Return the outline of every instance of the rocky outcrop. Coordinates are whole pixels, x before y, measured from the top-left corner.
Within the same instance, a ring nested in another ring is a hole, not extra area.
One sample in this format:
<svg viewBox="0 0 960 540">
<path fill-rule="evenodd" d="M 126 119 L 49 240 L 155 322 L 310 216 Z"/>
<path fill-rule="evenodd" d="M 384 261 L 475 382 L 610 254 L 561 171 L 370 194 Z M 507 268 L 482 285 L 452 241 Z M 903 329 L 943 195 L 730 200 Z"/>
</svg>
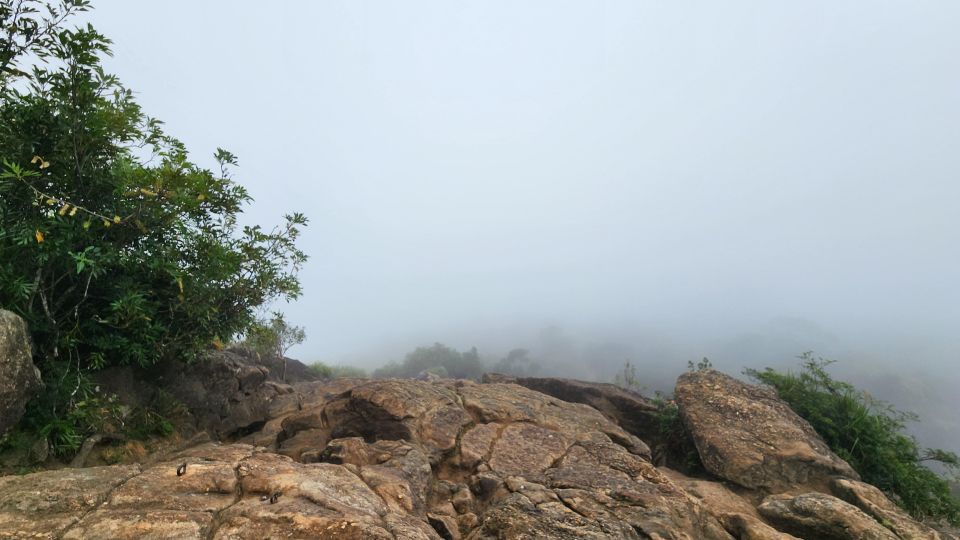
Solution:
<svg viewBox="0 0 960 540">
<path fill-rule="evenodd" d="M 587 404 L 599 411 L 612 421 L 620 425 L 623 429 L 649 443 L 659 437 L 659 427 L 658 408 L 652 401 L 638 394 L 609 383 L 599 383 L 560 378 L 522 377 L 514 377 L 493 373 L 483 375 L 483 382 L 499 382 L 516 384 L 557 398 L 567 402 Z"/>
<path fill-rule="evenodd" d="M 299 381 L 292 385 L 280 381 L 276 372 L 280 369 L 241 349 L 231 349 L 223 351 L 214 351 L 192 364 L 186 365 L 171 364 L 151 382 L 172 395 L 189 409 L 194 419 L 197 429 L 209 432 L 214 438 L 225 439 L 257 431 L 271 419 L 299 408 L 301 390 L 304 385 L 308 388 L 316 385 L 306 380 L 308 374 L 297 368 L 288 368 L 288 380 L 295 379 Z"/>
<path fill-rule="evenodd" d="M 42 386 L 40 375 L 32 360 L 30 340 L 25 321 L 11 312 L 0 309 L 0 436 L 15 425 L 23 415 L 27 402 Z"/>
<path fill-rule="evenodd" d="M 477 384 L 469 381 L 351 380 L 295 384 L 288 403 L 274 405 L 260 428 L 231 444 L 207 443 L 151 460 L 146 464 L 63 470 L 0 478 L 0 538 L 213 539 L 309 538 L 494 540 L 539 538 L 556 539 L 794 540 L 798 538 L 938 538 L 898 510 L 873 487 L 847 478 L 833 478 L 831 488 L 849 503 L 824 493 L 801 491 L 807 484 L 796 484 L 789 494 L 772 495 L 730 479 L 694 478 L 651 464 L 648 446 L 597 409 L 582 403 L 573 403 L 511 383 Z M 702 422 L 718 422 L 715 414 L 687 417 L 691 430 L 703 430 Z M 764 417 L 772 425 L 790 424 L 792 416 L 776 417 L 770 408 Z"/>
<path fill-rule="evenodd" d="M 771 389 L 747 384 L 716 371 L 708 370 L 683 374 L 676 384 L 675 397 L 683 422 L 693 439 L 706 471 L 745 487 L 775 493 L 802 488 L 827 492 L 831 478 L 837 476 L 859 479 L 857 473 L 844 461 L 834 454 L 809 424 L 790 409 Z"/>
<path fill-rule="evenodd" d="M 277 436 L 279 448 L 303 433 L 312 432 L 315 446 L 301 448 L 298 460 L 249 445 L 204 445 L 143 468 L 117 468 L 112 481 L 102 483 L 77 505 L 69 502 L 84 489 L 63 490 L 44 486 L 44 481 L 70 485 L 91 469 L 26 475 L 0 492 L 0 509 L 19 505 L 19 512 L 0 515 L 0 530 L 9 536 L 46 534 L 68 538 L 462 538 L 479 539 L 541 536 L 545 538 L 732 538 L 704 506 L 650 464 L 646 445 L 587 405 L 568 403 L 516 385 L 386 380 L 361 383 L 335 396 L 316 396 L 312 406 L 287 415 Z M 16 503 L 26 485 L 48 492 L 47 498 Z M 58 520 L 44 518 L 56 508 Z M 178 524 L 167 533 L 166 523 Z"/>
</svg>

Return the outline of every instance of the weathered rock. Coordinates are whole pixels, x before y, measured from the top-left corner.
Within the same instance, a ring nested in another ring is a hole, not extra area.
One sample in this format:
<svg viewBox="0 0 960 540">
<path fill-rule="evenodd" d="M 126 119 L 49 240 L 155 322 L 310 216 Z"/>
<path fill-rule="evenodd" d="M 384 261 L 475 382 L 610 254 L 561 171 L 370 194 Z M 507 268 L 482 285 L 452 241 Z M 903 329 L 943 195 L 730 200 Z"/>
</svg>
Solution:
<svg viewBox="0 0 960 540">
<path fill-rule="evenodd" d="M 911 539 L 940 540 L 940 535 L 934 530 L 913 520 L 908 514 L 898 507 L 884 495 L 882 491 L 872 485 L 849 479 L 838 478 L 833 481 L 831 486 L 835 495 L 856 506 L 895 533 L 901 538 Z"/>
<path fill-rule="evenodd" d="M 809 424 L 790 409 L 771 389 L 747 384 L 719 372 L 709 370 L 683 374 L 678 380 L 675 392 L 682 420 L 693 438 L 704 466 L 711 473 L 746 487 L 767 490 L 775 493 L 803 486 L 807 488 L 827 492 L 830 478 L 837 476 L 859 479 L 857 473 L 844 461 L 834 454 Z"/>
<path fill-rule="evenodd" d="M 795 536 L 778 531 L 752 515 L 733 513 L 727 513 L 720 516 L 720 521 L 727 531 L 739 540 L 799 540 Z"/>
<path fill-rule="evenodd" d="M 59 538 L 67 528 L 78 522 L 83 515 L 101 505 L 115 488 L 140 472 L 140 466 L 122 466 L 100 467 L 48 471 L 19 476 L 0 477 L 0 538 Z"/>
<path fill-rule="evenodd" d="M 758 508 L 760 514 L 778 529 L 803 538 L 814 538 L 828 540 L 897 540 L 898 536 L 870 517 L 855 506 L 830 495 L 819 493 L 808 493 L 795 496 L 785 495 L 771 495 Z"/>
<path fill-rule="evenodd" d="M 512 377 L 496 374 L 485 374 L 482 379 L 484 383 L 498 382 L 516 384 L 557 398 L 566 402 L 587 404 L 598 410 L 605 416 L 628 432 L 647 442 L 655 440 L 659 435 L 659 426 L 658 409 L 652 401 L 640 395 L 610 383 L 597 383 L 570 379 L 530 377 Z"/>
<path fill-rule="evenodd" d="M 528 422 L 565 434 L 571 439 L 584 432 L 600 431 L 635 454 L 650 458 L 650 449 L 642 440 L 628 433 L 619 426 L 605 417 L 598 411 L 590 406 L 562 401 L 514 384 L 476 384 L 462 381 L 456 390 L 462 399 L 463 407 L 470 412 L 477 423 L 501 423 Z"/>
<path fill-rule="evenodd" d="M 39 372 L 32 360 L 31 343 L 26 324 L 20 317 L 8 311 L 0 309 L 0 436 L 15 425 L 23 415 L 27 401 L 40 389 L 42 384 Z"/>
<path fill-rule="evenodd" d="M 568 402 L 512 384 L 483 384 L 446 380 L 434 382 L 390 380 L 315 385 L 283 395 L 297 395 L 296 407 L 276 405 L 277 416 L 269 418 L 262 434 L 252 433 L 246 438 L 279 442 L 279 450 L 298 459 L 246 444 L 200 444 L 141 467 L 120 466 L 48 472 L 0 479 L 0 538 L 192 538 L 233 539 L 291 538 L 421 539 L 620 538 L 701 539 L 791 539 L 767 526 L 762 519 L 805 538 L 820 538 L 842 529 L 875 535 L 878 523 L 852 505 L 826 495 L 812 494 L 786 499 L 767 499 L 758 515 L 752 505 L 761 494 L 736 485 L 691 478 L 655 467 L 643 442 L 588 405 Z"/>
</svg>

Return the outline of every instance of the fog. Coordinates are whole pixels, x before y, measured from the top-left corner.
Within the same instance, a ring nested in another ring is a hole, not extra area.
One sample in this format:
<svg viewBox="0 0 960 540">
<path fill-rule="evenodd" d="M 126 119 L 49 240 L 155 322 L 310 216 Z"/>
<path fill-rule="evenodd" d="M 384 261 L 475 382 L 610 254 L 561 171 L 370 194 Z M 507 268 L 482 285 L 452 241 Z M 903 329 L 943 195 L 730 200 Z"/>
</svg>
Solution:
<svg viewBox="0 0 960 540">
<path fill-rule="evenodd" d="M 139 102 L 207 166 L 218 145 L 240 156 L 236 177 L 256 198 L 248 220 L 273 225 L 284 212 L 302 211 L 312 219 L 302 244 L 311 259 L 301 274 L 306 293 L 295 303 L 277 306 L 309 336 L 291 355 L 305 360 L 376 367 L 420 345 L 439 342 L 495 360 L 514 347 L 526 347 L 552 373 L 607 381 L 629 359 L 652 389 L 668 389 L 689 360 L 709 357 L 716 367 L 737 375 L 743 367 L 796 365 L 795 356 L 809 349 L 838 361 L 835 372 L 923 416 L 923 442 L 959 449 L 954 389 L 960 381 L 960 241 L 960 68 L 960 4 L 951 1 L 659 2 L 264 2 L 99 0 L 89 19 L 116 43 L 108 67 L 137 92 Z"/>
</svg>

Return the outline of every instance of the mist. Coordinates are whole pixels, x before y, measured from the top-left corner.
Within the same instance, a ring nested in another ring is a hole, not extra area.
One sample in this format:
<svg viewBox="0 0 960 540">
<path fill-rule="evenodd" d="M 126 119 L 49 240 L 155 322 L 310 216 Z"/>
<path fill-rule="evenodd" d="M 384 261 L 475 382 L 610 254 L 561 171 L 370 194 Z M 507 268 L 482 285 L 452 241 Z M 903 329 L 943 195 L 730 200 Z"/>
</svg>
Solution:
<svg viewBox="0 0 960 540">
<path fill-rule="evenodd" d="M 247 213 L 251 223 L 276 224 L 285 212 L 302 211 L 312 219 L 301 246 L 312 258 L 301 273 L 305 294 L 295 303 L 275 306 L 307 331 L 307 341 L 289 354 L 303 360 L 374 368 L 437 341 L 462 350 L 474 346 L 491 362 L 517 347 L 527 348 L 548 374 L 610 381 L 626 360 L 635 364 L 651 391 L 669 389 L 688 361 L 708 357 L 717 368 L 736 375 L 745 367 L 792 366 L 807 349 L 836 360 L 835 373 L 920 416 L 923 444 L 960 448 L 960 427 L 953 418 L 960 352 L 960 181 L 960 69 L 960 4 L 946 1 L 898 2 L 689 3 L 617 2 L 293 2 L 278 6 L 232 1 L 141 3 L 101 0 L 88 19 L 115 41 L 108 67 L 132 88 L 147 113 L 162 119 L 201 164 L 212 165 L 212 152 L 222 146 L 241 157 L 235 177 L 257 200 Z"/>
</svg>

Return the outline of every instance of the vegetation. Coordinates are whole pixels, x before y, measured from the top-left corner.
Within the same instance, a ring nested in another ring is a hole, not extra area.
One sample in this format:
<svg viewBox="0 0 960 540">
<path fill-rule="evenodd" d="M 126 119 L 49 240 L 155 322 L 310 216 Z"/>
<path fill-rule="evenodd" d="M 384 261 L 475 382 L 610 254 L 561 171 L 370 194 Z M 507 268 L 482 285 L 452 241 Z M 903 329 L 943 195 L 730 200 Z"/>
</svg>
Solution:
<svg viewBox="0 0 960 540">
<path fill-rule="evenodd" d="M 281 380 L 286 381 L 287 359 L 285 355 L 292 346 L 303 343 L 306 337 L 304 329 L 298 326 L 288 325 L 282 313 L 275 312 L 269 320 L 257 320 L 247 329 L 244 344 L 259 355 L 282 359 L 283 365 Z"/>
<path fill-rule="evenodd" d="M 307 366 L 313 374 L 326 379 L 351 378 L 364 378 L 369 377 L 365 369 L 351 366 L 335 365 L 331 366 L 321 362 L 315 362 Z"/>
<path fill-rule="evenodd" d="M 484 367 L 476 347 L 462 353 L 439 343 L 429 347 L 419 347 L 415 350 L 407 354 L 402 363 L 391 362 L 385 366 L 374 371 L 373 376 L 378 378 L 399 377 L 416 377 L 425 372 L 431 372 L 446 377 L 476 379 L 483 373 Z"/>
<path fill-rule="evenodd" d="M 276 299 L 297 297 L 301 289 L 295 273 L 307 258 L 295 245 L 300 230 L 308 222 L 302 214 L 287 215 L 284 224 L 270 231 L 258 226 L 239 227 L 237 220 L 251 196 L 229 176 L 238 159 L 228 151 L 217 149 L 218 172 L 190 163 L 184 145 L 163 132 L 161 122 L 145 115 L 127 88 L 101 67 L 101 58 L 109 53 L 110 41 L 90 26 L 68 29 L 63 24 L 72 14 L 90 9 L 86 0 L 52 2 L 0 0 L 0 221 L 0 306 L 20 314 L 31 327 L 36 362 L 45 380 L 45 393 L 30 404 L 22 428 L 46 435 L 59 451 L 75 450 L 85 435 L 100 428 L 102 401 L 90 379 L 91 372 L 110 366 L 143 366 L 196 358 L 203 350 L 248 330 L 258 308 Z"/>
<path fill-rule="evenodd" d="M 636 368 L 629 360 L 625 362 L 624 367 L 615 375 L 614 384 L 628 390 L 638 393 L 642 393 L 645 388 L 641 384 L 636 372 Z"/>
<path fill-rule="evenodd" d="M 655 463 L 672 467 L 686 474 L 699 474 L 704 472 L 703 464 L 693 440 L 683 424 L 678 407 L 673 397 L 657 391 L 653 402 L 657 408 L 657 438 L 653 443 L 652 451 Z M 617 377 L 616 384 L 630 390 L 640 387 L 636 377 L 635 368 L 627 361 L 623 370 Z M 712 363 L 705 357 L 696 363 L 688 360 L 688 372 L 712 370 Z"/>
<path fill-rule="evenodd" d="M 921 449 L 913 438 L 904 432 L 906 423 L 917 419 L 912 413 L 901 411 L 858 390 L 848 383 L 832 379 L 826 369 L 831 362 L 806 353 L 801 356 L 802 368 L 799 372 L 779 372 L 769 368 L 762 371 L 746 370 L 747 375 L 774 388 L 783 399 L 821 435 L 835 453 L 848 462 L 866 481 L 885 491 L 901 506 L 916 518 L 944 519 L 955 525 L 960 524 L 960 500 L 952 494 L 949 482 L 925 466 L 923 462 L 938 462 L 952 472 L 960 471 L 960 460 L 955 453 L 937 449 Z"/>
<path fill-rule="evenodd" d="M 540 365 L 529 357 L 529 353 L 528 349 L 518 348 L 512 350 L 492 367 L 493 372 L 517 376 L 529 376 L 536 375 L 540 370 Z"/>
</svg>

